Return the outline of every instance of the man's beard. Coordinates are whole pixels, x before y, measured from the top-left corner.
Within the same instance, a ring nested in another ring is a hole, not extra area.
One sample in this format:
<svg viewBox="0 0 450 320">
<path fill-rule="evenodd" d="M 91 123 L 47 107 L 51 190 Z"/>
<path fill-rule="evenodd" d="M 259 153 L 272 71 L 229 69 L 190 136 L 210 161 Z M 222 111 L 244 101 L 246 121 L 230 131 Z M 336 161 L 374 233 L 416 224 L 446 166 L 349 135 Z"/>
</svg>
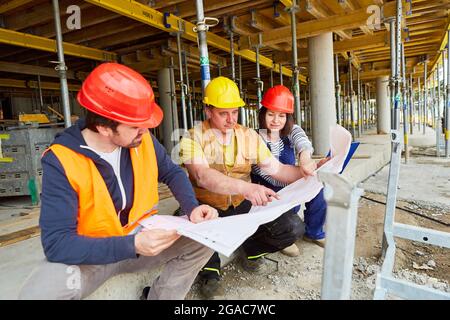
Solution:
<svg viewBox="0 0 450 320">
<path fill-rule="evenodd" d="M 133 141 L 128 145 L 124 147 L 126 148 L 135 148 L 139 146 L 142 142 L 142 135 L 137 136 L 134 140 L 133 138 Z"/>
</svg>

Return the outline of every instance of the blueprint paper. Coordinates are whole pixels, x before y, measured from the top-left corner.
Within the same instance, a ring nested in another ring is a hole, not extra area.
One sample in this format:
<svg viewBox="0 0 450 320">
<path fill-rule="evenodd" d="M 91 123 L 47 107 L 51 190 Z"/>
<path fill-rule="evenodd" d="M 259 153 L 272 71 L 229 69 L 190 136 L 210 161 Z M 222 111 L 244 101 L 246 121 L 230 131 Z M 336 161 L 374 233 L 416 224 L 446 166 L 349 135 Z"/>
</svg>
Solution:
<svg viewBox="0 0 450 320">
<path fill-rule="evenodd" d="M 209 247 L 222 254 L 229 257 L 244 241 L 256 231 L 259 226 L 266 223 L 274 220 L 287 211 L 303 203 L 311 200 L 319 193 L 323 186 L 316 176 L 300 179 L 279 191 L 280 200 L 275 199 L 265 206 L 252 207 L 249 213 L 211 220 L 195 224 L 189 221 L 185 217 L 165 216 L 155 215 L 146 219 L 141 223 L 144 227 L 152 229 L 157 228 L 168 229 L 175 229 L 180 234 L 190 238 Z M 330 130 L 330 139 L 331 159 L 317 170 L 323 170 L 335 173 L 341 172 L 346 157 L 349 151 L 352 139 L 350 133 L 341 126 L 335 125 Z"/>
</svg>

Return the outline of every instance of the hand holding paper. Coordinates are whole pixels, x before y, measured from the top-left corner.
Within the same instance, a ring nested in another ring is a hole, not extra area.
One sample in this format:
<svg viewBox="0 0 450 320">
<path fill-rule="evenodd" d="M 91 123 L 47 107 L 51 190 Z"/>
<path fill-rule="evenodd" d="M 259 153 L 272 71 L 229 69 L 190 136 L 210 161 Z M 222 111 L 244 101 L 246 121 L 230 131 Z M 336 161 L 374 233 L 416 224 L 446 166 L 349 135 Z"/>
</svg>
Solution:
<svg viewBox="0 0 450 320">
<path fill-rule="evenodd" d="M 147 228 L 167 228 L 177 230 L 179 234 L 186 236 L 207 246 L 227 256 L 229 256 L 250 236 L 255 232 L 260 225 L 272 221 L 290 209 L 312 199 L 319 193 L 323 186 L 316 175 L 308 177 L 308 179 L 302 178 L 284 188 L 278 192 L 280 199 L 275 199 L 264 206 L 252 206 L 250 213 L 211 220 L 195 224 L 187 220 L 187 218 L 155 215 L 145 220 L 140 224 Z M 316 171 L 321 170 L 325 170 L 336 173 L 339 173 L 342 169 L 351 144 L 351 135 L 346 129 L 336 124 L 330 131 L 331 151 L 331 158 L 320 166 Z"/>
</svg>

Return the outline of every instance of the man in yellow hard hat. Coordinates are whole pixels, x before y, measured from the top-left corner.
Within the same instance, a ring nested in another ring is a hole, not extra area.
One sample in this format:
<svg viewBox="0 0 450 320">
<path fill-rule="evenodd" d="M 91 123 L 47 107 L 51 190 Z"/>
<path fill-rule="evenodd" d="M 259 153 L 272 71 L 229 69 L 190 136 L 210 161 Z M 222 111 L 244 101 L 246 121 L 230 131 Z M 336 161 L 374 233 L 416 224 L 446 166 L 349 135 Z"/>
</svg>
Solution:
<svg viewBox="0 0 450 320">
<path fill-rule="evenodd" d="M 239 108 L 244 106 L 245 102 L 241 99 L 238 88 L 233 81 L 225 77 L 219 77 L 212 80 L 205 89 L 204 101 L 206 114 L 208 119 L 196 125 L 189 132 L 189 136 L 182 138 L 180 145 L 180 157 L 187 169 L 197 197 L 200 203 L 207 204 L 219 210 L 219 216 L 227 216 L 245 213 L 249 211 L 252 205 L 258 206 L 265 205 L 274 198 L 278 199 L 278 195 L 271 189 L 259 184 L 251 183 L 250 175 L 252 165 L 256 164 L 264 171 L 275 179 L 286 183 L 291 183 L 303 177 L 299 167 L 281 164 L 272 154 L 255 130 L 237 124 Z M 301 221 L 298 217 L 290 216 L 281 216 L 280 218 L 259 227 L 255 233 L 241 245 L 245 254 L 242 260 L 244 268 L 249 271 L 258 271 L 264 261 L 260 258 L 267 254 L 281 250 L 291 245 L 300 237 L 303 230 Z M 220 258 L 216 252 L 200 273 L 201 281 L 201 292 L 207 298 L 211 298 L 219 293 L 220 267 Z"/>
</svg>

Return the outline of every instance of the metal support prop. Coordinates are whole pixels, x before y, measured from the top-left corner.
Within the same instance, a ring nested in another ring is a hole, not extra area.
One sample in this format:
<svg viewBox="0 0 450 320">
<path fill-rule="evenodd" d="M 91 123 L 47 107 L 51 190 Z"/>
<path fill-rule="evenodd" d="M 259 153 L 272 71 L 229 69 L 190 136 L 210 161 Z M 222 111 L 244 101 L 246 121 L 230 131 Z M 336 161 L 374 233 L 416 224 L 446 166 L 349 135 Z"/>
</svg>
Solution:
<svg viewBox="0 0 450 320">
<path fill-rule="evenodd" d="M 197 99 L 195 91 L 195 81 L 196 80 L 192 79 L 192 91 L 193 109 L 193 115 L 194 123 L 197 120 L 201 120 L 200 118 L 200 114 L 197 118 L 197 110 L 198 104 L 196 99 Z"/>
<path fill-rule="evenodd" d="M 304 90 L 304 104 L 303 102 L 304 108 L 304 116 L 303 120 L 305 123 L 303 128 L 306 132 L 308 130 L 306 122 L 307 116 L 306 117 L 307 107 L 307 93 L 308 85 L 305 85 Z"/>
<path fill-rule="evenodd" d="M 230 39 L 230 47 L 231 71 L 231 77 L 234 82 L 236 82 L 235 69 L 235 63 L 234 44 L 234 33 L 231 26 L 231 16 L 230 18 L 230 24 L 228 28 L 228 31 Z"/>
<path fill-rule="evenodd" d="M 404 50 L 404 45 L 405 44 L 401 43 L 401 66 L 402 74 L 401 72 L 403 86 L 402 87 L 402 91 L 403 113 L 403 125 L 404 141 L 404 145 L 405 163 L 408 163 L 409 158 L 408 141 L 408 119 L 407 94 L 406 69 L 406 64 Z"/>
<path fill-rule="evenodd" d="M 262 92 L 263 90 L 262 85 L 263 87 L 263 82 L 261 81 L 260 70 L 260 56 L 259 49 L 261 48 L 262 44 L 262 33 L 258 33 L 258 44 L 255 45 L 256 59 L 256 79 L 257 91 L 258 109 L 261 108 Z"/>
<path fill-rule="evenodd" d="M 208 26 L 205 21 L 204 11 L 203 6 L 203 0 L 195 0 L 196 8 L 197 24 L 195 29 L 193 30 L 197 32 L 197 37 L 200 56 L 200 69 L 201 73 L 202 93 L 202 98 L 204 95 L 204 90 L 210 81 L 210 70 L 208 50 L 206 33 L 208 30 Z"/>
<path fill-rule="evenodd" d="M 369 129 L 371 122 L 371 117 L 372 119 L 371 112 L 372 114 L 371 107 L 371 100 L 370 89 L 370 85 L 367 85 L 367 115 L 366 130 L 370 130 Z"/>
<path fill-rule="evenodd" d="M 241 98 L 244 99 L 243 87 L 242 80 L 242 69 L 241 56 L 238 56 L 238 64 L 239 84 L 239 89 Z M 243 126 L 247 126 L 248 125 L 247 121 L 247 117 L 246 108 L 248 106 L 244 106 L 240 108 L 241 123 Z"/>
<path fill-rule="evenodd" d="M 324 255 L 323 275 L 321 293 L 321 300 L 349 300 L 351 293 L 352 274 L 356 232 L 358 205 L 359 198 L 363 194 L 363 190 L 357 187 L 343 176 L 329 172 L 319 171 L 318 175 L 320 180 L 325 183 L 324 195 L 327 203 L 327 239 Z"/>
<path fill-rule="evenodd" d="M 273 68 L 271 68 L 270 71 L 270 87 L 273 87 L 274 86 L 273 77 Z"/>
<path fill-rule="evenodd" d="M 421 107 L 422 102 L 422 98 L 421 85 L 420 77 L 418 77 L 418 101 L 417 112 L 417 116 L 418 132 L 420 132 L 421 127 L 422 115 L 421 117 L 422 109 L 422 105 Z"/>
<path fill-rule="evenodd" d="M 435 129 L 436 127 L 436 110 L 437 102 L 436 83 L 436 70 L 430 75 L 431 77 L 431 86 L 430 90 L 431 94 L 431 109 L 430 111 L 432 119 L 432 128 Z"/>
<path fill-rule="evenodd" d="M 447 56 L 447 88 L 446 86 L 447 92 L 446 99 L 445 118 L 444 116 L 445 122 L 445 127 L 444 131 L 445 139 L 445 157 L 449 157 L 450 155 L 450 101 L 450 45 L 448 45 Z M 448 30 L 448 36 L 450 36 L 450 30 Z M 450 43 L 450 39 L 448 42 Z"/>
<path fill-rule="evenodd" d="M 413 78 L 414 68 L 412 73 L 411 71 L 409 82 L 409 97 L 410 101 L 409 112 L 409 124 L 410 132 L 411 136 L 413 134 L 414 120 L 414 93 L 413 82 Z"/>
<path fill-rule="evenodd" d="M 390 101 L 391 129 L 394 129 L 396 121 L 394 107 L 395 109 L 395 77 L 397 72 L 396 67 L 397 67 L 396 63 L 397 55 L 396 57 L 395 32 L 395 19 L 391 18 L 389 21 L 390 25 L 390 44 L 391 66 L 391 76 L 389 81 L 390 97 Z"/>
<path fill-rule="evenodd" d="M 234 42 L 233 17 L 230 17 L 229 20 L 228 31 L 227 29 L 230 39 L 230 50 L 231 70 L 231 77 L 234 83 L 235 81 L 236 83 L 235 61 Z M 239 110 L 240 122 L 243 126 L 244 125 L 245 113 L 244 109 L 242 106 Z M 239 82 L 241 83 L 241 81 L 239 78 Z M 239 63 L 240 65 L 240 61 L 239 59 Z M 240 84 L 239 89 L 241 86 Z M 240 55 L 239 58 L 240 60 Z"/>
<path fill-rule="evenodd" d="M 308 123 L 309 121 L 308 129 L 308 133 L 312 134 L 312 117 L 311 100 L 311 83 L 309 80 L 307 85 L 308 103 L 308 109 L 307 107 L 308 113 Z"/>
<path fill-rule="evenodd" d="M 281 72 L 280 73 L 280 85 L 283 85 L 283 73 Z M 280 72 L 281 71 L 282 69 L 282 63 L 279 63 Z"/>
<path fill-rule="evenodd" d="M 428 78 L 428 64 L 427 57 L 424 62 L 424 90 L 423 109 L 423 122 L 422 120 L 423 128 L 423 134 L 427 133 L 426 132 L 426 128 L 428 116 L 428 84 L 427 76 Z"/>
<path fill-rule="evenodd" d="M 40 110 L 42 113 L 44 106 L 43 97 L 41 85 L 41 78 L 39 73 L 38 76 L 38 86 L 39 96 L 40 106 Z"/>
<path fill-rule="evenodd" d="M 443 73 L 442 71 L 443 79 L 442 93 L 443 107 L 443 112 L 442 117 L 444 118 L 444 122 L 442 124 L 442 129 L 444 133 L 445 134 L 445 123 L 446 115 L 445 117 L 446 112 L 447 102 L 447 70 L 445 66 L 446 66 L 447 53 L 447 49 L 443 49 L 442 60 L 442 65 Z M 445 135 L 444 136 L 444 144 L 445 142 Z M 444 153 L 445 155 L 445 151 L 444 149 Z"/>
<path fill-rule="evenodd" d="M 355 140 L 355 130 L 356 132 L 355 123 L 355 119 L 353 101 L 353 94 L 354 96 L 353 90 L 353 86 L 352 67 L 352 58 L 350 57 L 348 61 L 349 61 L 349 90 L 350 104 L 351 130 L 352 136 L 352 140 Z"/>
<path fill-rule="evenodd" d="M 57 65 L 55 68 L 58 72 L 60 77 L 61 93 L 65 126 L 66 128 L 71 126 L 71 116 L 69 98 L 69 93 L 67 81 L 67 73 L 66 75 L 67 67 L 64 58 L 64 54 L 62 34 L 60 18 L 60 13 L 59 4 L 58 0 L 52 0 L 53 6 L 55 24 L 57 49 L 58 59 Z"/>
<path fill-rule="evenodd" d="M 186 53 L 185 50 L 182 55 L 184 68 L 186 77 L 186 93 L 188 98 L 188 102 L 187 109 L 189 117 L 188 122 L 188 127 L 191 128 L 194 126 L 194 118 L 192 102 L 192 95 L 190 90 L 189 77 L 189 72 L 188 70 Z"/>
<path fill-rule="evenodd" d="M 346 83 L 344 80 L 343 85 L 343 104 L 342 109 L 343 113 L 342 126 L 347 127 L 347 92 Z"/>
<path fill-rule="evenodd" d="M 171 100 L 172 122 L 172 126 L 175 133 L 175 129 L 179 128 L 178 118 L 178 114 L 176 96 L 176 92 L 174 74 L 174 63 L 173 58 L 174 57 L 170 56 L 169 76 L 170 82 L 170 94 Z M 172 136 L 172 140 L 176 144 L 179 140 L 179 135 L 177 134 Z"/>
<path fill-rule="evenodd" d="M 335 92 L 336 96 L 336 108 L 337 122 L 340 126 L 341 124 L 341 101 L 340 96 L 341 92 L 341 88 L 339 80 L 339 71 L 338 60 L 338 56 L 339 55 L 335 54 L 335 84 L 336 88 Z"/>
<path fill-rule="evenodd" d="M 361 90 L 360 73 L 360 69 L 358 69 L 357 72 L 357 111 L 358 131 L 358 137 L 361 137 L 362 135 L 362 113 L 361 94 Z"/>
<path fill-rule="evenodd" d="M 364 84 L 364 130 L 366 130 L 366 132 L 369 128 L 369 102 L 370 104 L 369 95 L 369 86 L 366 84 Z"/>
<path fill-rule="evenodd" d="M 401 145 L 400 134 L 395 121 L 394 126 L 391 130 L 391 157 L 389 173 L 386 208 L 384 225 L 383 254 L 386 252 L 387 246 L 391 245 L 391 240 L 393 241 L 392 235 L 393 217 L 395 213 L 396 200 L 397 196 L 397 190 L 400 165 L 401 149 Z M 398 83 L 398 71 L 400 70 L 395 67 L 399 65 L 400 58 L 400 54 L 391 54 L 391 57 L 395 57 L 396 61 L 391 61 L 391 66 L 393 66 L 395 71 L 391 84 L 395 91 L 391 94 L 395 97 L 400 94 Z M 394 24 L 391 19 L 391 33 L 396 33 L 395 29 L 400 28 L 401 16 L 401 0 L 397 0 L 397 8 L 400 12 L 397 12 L 397 19 L 393 22 L 396 22 L 396 28 L 394 29 Z M 391 52 L 396 50 L 398 46 L 396 42 L 401 42 L 400 32 L 397 37 L 391 38 Z M 398 110 L 398 108 L 395 104 L 391 109 Z M 398 103 L 398 99 L 394 99 L 390 102 Z M 397 53 L 401 53 L 399 49 Z"/>
<path fill-rule="evenodd" d="M 434 74 L 433 81 L 436 77 L 437 83 L 437 88 L 435 88 L 434 81 L 433 82 L 433 96 L 436 90 L 436 92 L 434 106 L 433 111 L 434 109 L 434 117 L 436 136 L 436 156 L 440 158 L 440 138 L 441 132 L 440 119 L 439 114 L 440 116 L 440 86 L 439 67 L 439 62 L 436 70 Z"/>
<path fill-rule="evenodd" d="M 178 59 L 179 69 L 179 78 L 180 88 L 181 96 L 180 94 L 181 103 L 182 119 L 183 123 L 183 127 L 186 131 L 188 129 L 187 116 L 186 107 L 185 96 L 187 93 L 186 86 L 184 82 L 182 57 L 181 38 L 180 32 L 177 32 L 176 36 L 177 42 Z M 181 23 L 179 23 L 179 27 L 181 31 L 182 27 L 181 29 Z"/>
<path fill-rule="evenodd" d="M 300 103 L 299 80 L 299 69 L 298 65 L 297 42 L 296 17 L 296 12 L 298 12 L 298 8 L 297 1 L 293 0 L 292 5 L 289 9 L 291 20 L 291 25 L 292 47 L 292 67 L 293 73 L 292 82 L 292 86 L 294 98 L 295 114 L 296 121 L 299 126 L 301 126 L 301 116 Z"/>
</svg>

